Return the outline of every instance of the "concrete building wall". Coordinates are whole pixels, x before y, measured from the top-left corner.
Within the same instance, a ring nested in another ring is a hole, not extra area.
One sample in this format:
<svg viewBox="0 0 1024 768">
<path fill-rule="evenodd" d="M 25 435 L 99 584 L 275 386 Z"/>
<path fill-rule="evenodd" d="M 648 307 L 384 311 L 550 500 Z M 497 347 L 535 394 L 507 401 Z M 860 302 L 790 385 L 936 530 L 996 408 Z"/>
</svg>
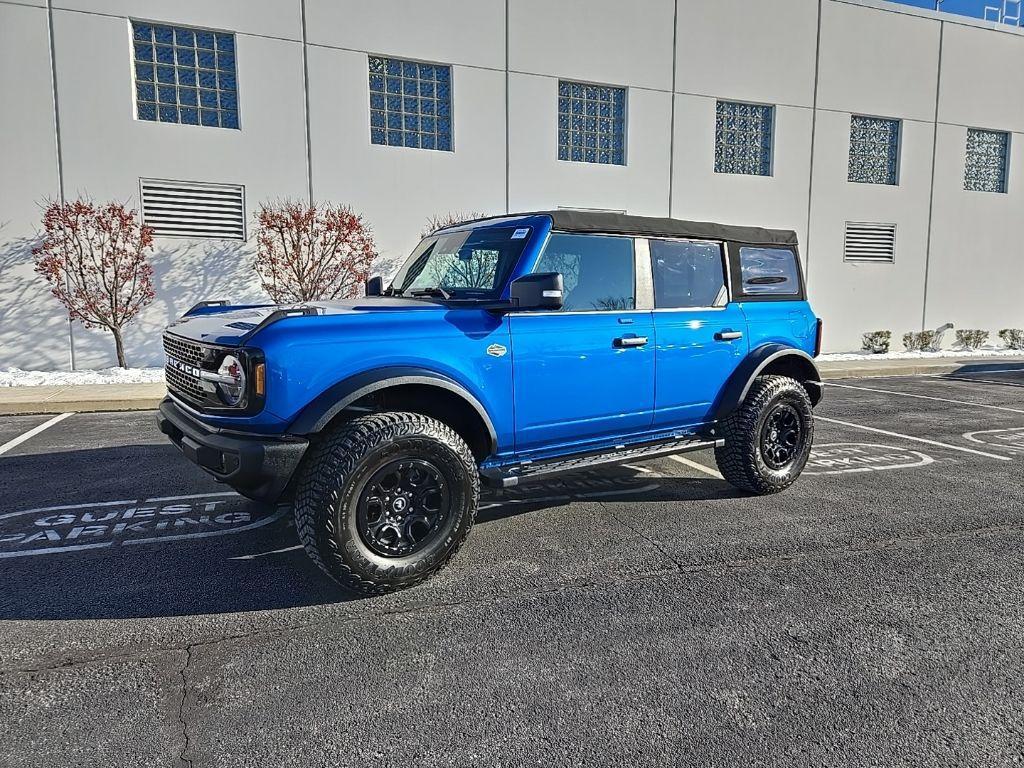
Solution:
<svg viewBox="0 0 1024 768">
<path fill-rule="evenodd" d="M 0 365 L 12 365 L 16 359 L 26 367 L 49 369 L 69 365 L 69 339 L 67 318 L 33 270 L 31 250 L 35 243 L 34 235 L 45 201 L 59 197 L 59 182 L 48 35 L 48 19 L 44 0 L 38 0 L 38 7 L 0 3 L 0 123 Z"/>
<path fill-rule="evenodd" d="M 440 0 L 431 4 L 321 0 L 185 0 L 172 4 L 148 0 L 0 0 L 0 318 L 0 364 L 42 369 L 69 364 L 68 322 L 32 270 L 31 246 L 39 224 L 39 202 L 66 194 L 139 203 L 139 178 L 244 184 L 249 223 L 261 201 L 290 198 L 350 203 L 374 229 L 385 272 L 413 247 L 428 217 L 450 211 L 504 212 L 565 205 L 796 229 L 800 233 L 814 308 L 826 319 L 826 349 L 856 349 L 862 332 L 886 328 L 897 334 L 947 322 L 990 329 L 1024 325 L 1024 310 L 1015 295 L 1023 271 L 1016 250 L 1016 221 L 1024 193 L 1024 102 L 1014 96 L 1024 87 L 1024 36 L 1019 31 L 873 0 L 652 0 L 628 9 L 615 0 Z M 228 31 L 236 35 L 241 131 L 152 123 L 134 118 L 130 18 Z M 252 242 L 159 238 L 154 258 L 158 296 L 126 338 L 131 363 L 159 364 L 159 329 L 201 298 L 260 299 L 261 290 L 251 270 Z M 372 145 L 369 134 L 367 55 L 382 55 L 452 65 L 453 153 Z M 619 167 L 557 160 L 557 86 L 560 78 L 627 88 L 626 164 Z M 714 173 L 715 109 L 719 98 L 774 106 L 772 175 L 762 177 Z M 850 183 L 847 169 L 852 114 L 901 120 L 899 182 L 896 186 Z M 1007 195 L 963 191 L 964 155 L 967 127 L 1012 131 L 1010 181 Z M 893 264 L 852 263 L 843 260 L 843 231 L 847 221 L 890 223 L 898 228 Z M 74 326 L 75 360 L 81 368 L 112 363 L 110 339 Z"/>
<path fill-rule="evenodd" d="M 951 322 L 960 327 L 998 328 L 1024 326 L 1024 304 L 1019 297 L 1024 270 L 1018 225 L 1024 206 L 1024 104 L 1010 94 L 1024 85 L 1024 36 L 950 24 L 944 26 L 934 193 L 934 208 L 925 320 L 928 326 Z M 964 191 L 965 151 L 968 127 L 1010 132 L 1010 159 L 1006 194 Z"/>
<path fill-rule="evenodd" d="M 906 331 L 921 329 L 929 224 L 932 154 L 941 21 L 840 3 L 825 3 L 822 12 L 811 212 L 812 226 L 806 244 L 808 276 L 817 309 L 829 329 L 829 346 L 833 349 L 857 349 L 863 332 L 887 329 L 898 339 Z M 854 114 L 901 120 L 900 153 L 897 186 L 848 182 L 851 119 Z M 896 224 L 896 252 L 893 264 L 844 261 L 844 234 L 847 221 Z"/>
</svg>

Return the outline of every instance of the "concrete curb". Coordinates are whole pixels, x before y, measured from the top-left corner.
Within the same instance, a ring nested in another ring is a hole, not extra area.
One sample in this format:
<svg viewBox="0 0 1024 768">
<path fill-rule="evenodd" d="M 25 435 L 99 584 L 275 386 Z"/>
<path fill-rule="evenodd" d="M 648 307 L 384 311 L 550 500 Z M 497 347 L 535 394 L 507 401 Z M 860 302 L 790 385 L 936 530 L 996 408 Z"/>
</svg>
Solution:
<svg viewBox="0 0 1024 768">
<path fill-rule="evenodd" d="M 1024 356 L 1018 357 L 1005 356 L 984 358 L 955 358 L 861 361 L 822 362 L 818 366 L 824 380 L 847 378 L 858 378 L 927 375 L 959 373 L 980 373 L 987 369 L 1000 369 L 1007 368 L 1024 370 Z"/>
<path fill-rule="evenodd" d="M 18 387 L 0 388 L 0 415 L 53 414 L 65 412 L 96 412 L 154 410 L 166 394 L 166 385 L 161 383 L 120 385 L 113 384 L 95 385 Z"/>
<path fill-rule="evenodd" d="M 149 384 L 16 387 L 0 388 L 0 415 L 55 414 L 65 412 L 98 412 L 155 410 L 166 393 L 164 382 Z M 824 380 L 891 376 L 910 376 L 927 374 L 978 373 L 987 369 L 1018 368 L 1024 373 L 1024 356 L 1018 357 L 972 358 L 948 358 L 928 360 L 895 360 L 822 362 L 819 367 Z"/>
</svg>

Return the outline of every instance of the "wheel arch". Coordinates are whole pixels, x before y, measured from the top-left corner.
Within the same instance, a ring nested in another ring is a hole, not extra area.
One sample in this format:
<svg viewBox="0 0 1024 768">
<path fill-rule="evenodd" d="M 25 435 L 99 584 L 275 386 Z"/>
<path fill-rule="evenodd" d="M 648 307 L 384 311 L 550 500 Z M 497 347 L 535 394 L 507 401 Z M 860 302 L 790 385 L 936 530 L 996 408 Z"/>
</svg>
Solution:
<svg viewBox="0 0 1024 768">
<path fill-rule="evenodd" d="M 728 380 L 715 409 L 715 418 L 721 420 L 736 410 L 746 398 L 752 384 L 758 376 L 773 374 L 787 376 L 796 380 L 804 387 L 813 406 L 821 401 L 823 390 L 820 373 L 812 357 L 802 350 L 781 344 L 773 343 L 763 345 L 751 351 Z"/>
<path fill-rule="evenodd" d="M 304 408 L 290 426 L 288 432 L 300 435 L 312 435 L 323 431 L 336 421 L 366 409 L 383 405 L 390 410 L 406 410 L 424 414 L 447 424 L 466 441 L 478 462 L 497 451 L 497 435 L 491 419 L 482 403 L 461 383 L 435 371 L 413 367 L 390 367 L 357 374 L 341 381 L 328 388 Z"/>
</svg>

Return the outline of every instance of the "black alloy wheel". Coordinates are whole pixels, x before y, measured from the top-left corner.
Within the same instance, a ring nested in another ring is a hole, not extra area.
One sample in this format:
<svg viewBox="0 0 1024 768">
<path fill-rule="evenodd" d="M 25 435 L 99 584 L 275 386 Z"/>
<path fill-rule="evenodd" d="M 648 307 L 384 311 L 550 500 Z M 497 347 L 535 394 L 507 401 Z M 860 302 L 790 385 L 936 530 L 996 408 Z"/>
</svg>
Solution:
<svg viewBox="0 0 1024 768">
<path fill-rule="evenodd" d="M 360 537 L 371 550 L 384 557 L 405 557 L 422 549 L 436 536 L 448 514 L 451 502 L 448 484 L 440 469 L 431 462 L 420 458 L 404 458 L 388 462 L 371 476 L 361 492 L 357 512 L 357 524 Z"/>
<path fill-rule="evenodd" d="M 804 437 L 800 415 L 790 403 L 779 403 L 768 413 L 761 430 L 760 447 L 763 460 L 768 467 L 774 470 L 782 470 L 793 461 L 800 451 Z"/>
</svg>

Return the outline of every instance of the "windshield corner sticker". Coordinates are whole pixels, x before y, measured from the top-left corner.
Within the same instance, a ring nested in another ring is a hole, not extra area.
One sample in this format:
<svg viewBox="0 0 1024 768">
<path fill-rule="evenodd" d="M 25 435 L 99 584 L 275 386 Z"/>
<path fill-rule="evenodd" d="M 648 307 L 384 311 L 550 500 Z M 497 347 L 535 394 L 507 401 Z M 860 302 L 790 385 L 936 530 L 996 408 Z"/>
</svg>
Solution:
<svg viewBox="0 0 1024 768">
<path fill-rule="evenodd" d="M 255 505 L 233 492 L 196 495 L 63 505 L 0 514 L 0 559 L 130 545 L 196 539 L 235 534 L 269 525 L 281 519 L 286 513 L 285 509 Z"/>
<path fill-rule="evenodd" d="M 519 228 L 515 230 L 511 236 L 511 239 L 522 239 L 527 237 L 530 231 L 530 228 Z"/>
<path fill-rule="evenodd" d="M 500 344 L 492 344 L 486 349 L 486 353 L 493 357 L 501 357 L 505 355 L 507 351 L 506 347 Z"/>
<path fill-rule="evenodd" d="M 857 443 L 839 443 L 813 446 L 804 474 L 815 475 L 879 471 L 911 468 L 925 466 L 934 462 L 932 457 L 918 451 L 877 444 Z"/>
</svg>

